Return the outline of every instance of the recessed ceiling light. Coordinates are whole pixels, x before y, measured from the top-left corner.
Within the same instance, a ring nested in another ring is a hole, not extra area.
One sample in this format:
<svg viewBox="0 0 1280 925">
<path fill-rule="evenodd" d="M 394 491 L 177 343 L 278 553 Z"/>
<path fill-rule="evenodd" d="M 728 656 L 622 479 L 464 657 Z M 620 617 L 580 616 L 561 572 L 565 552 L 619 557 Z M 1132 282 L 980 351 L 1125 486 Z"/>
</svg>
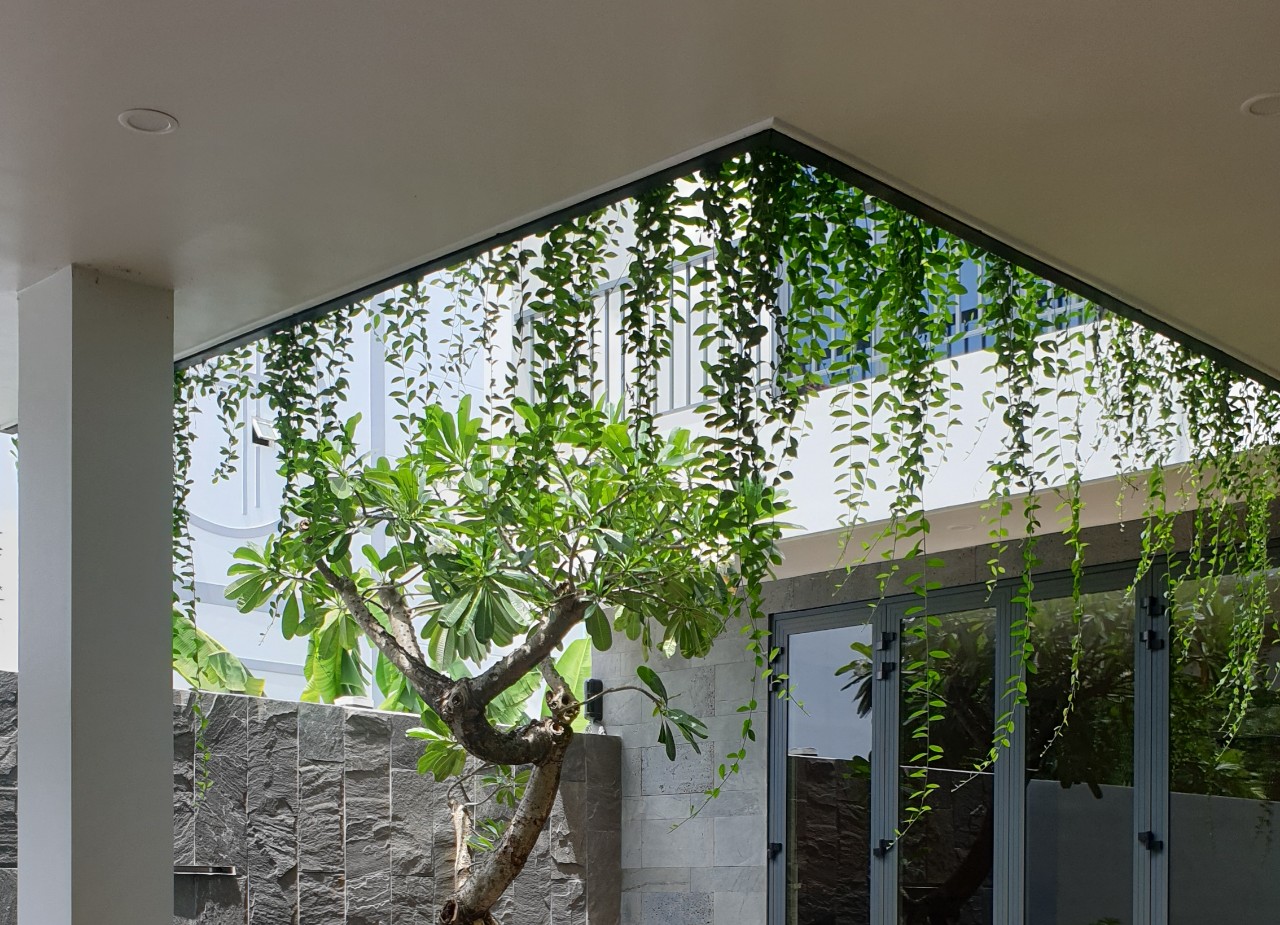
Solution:
<svg viewBox="0 0 1280 925">
<path fill-rule="evenodd" d="M 178 120 L 173 116 L 158 110 L 148 109 L 129 109 L 119 114 L 118 120 L 121 125 L 132 131 L 145 134 L 158 135 L 173 133 L 178 127 Z"/>
<path fill-rule="evenodd" d="M 1266 116 L 1280 115 L 1280 93 L 1273 92 L 1257 95 L 1245 101 L 1241 106 L 1241 112 L 1247 115 Z"/>
</svg>

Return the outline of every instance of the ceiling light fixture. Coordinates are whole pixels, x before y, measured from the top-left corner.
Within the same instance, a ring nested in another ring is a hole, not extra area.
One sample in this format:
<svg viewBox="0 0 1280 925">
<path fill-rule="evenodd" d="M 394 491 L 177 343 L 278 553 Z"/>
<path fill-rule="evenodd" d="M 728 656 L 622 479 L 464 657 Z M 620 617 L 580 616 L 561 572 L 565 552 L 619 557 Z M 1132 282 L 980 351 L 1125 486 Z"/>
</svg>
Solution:
<svg viewBox="0 0 1280 925">
<path fill-rule="evenodd" d="M 1280 115 L 1280 92 L 1273 92 L 1256 95 L 1246 100 L 1241 106 L 1241 112 L 1247 115 L 1262 116 L 1269 116 Z"/>
<path fill-rule="evenodd" d="M 174 116 L 158 110 L 141 108 L 125 110 L 119 114 L 118 121 L 125 128 L 138 133 L 153 135 L 161 135 L 175 132 L 179 125 L 178 121 Z"/>
</svg>

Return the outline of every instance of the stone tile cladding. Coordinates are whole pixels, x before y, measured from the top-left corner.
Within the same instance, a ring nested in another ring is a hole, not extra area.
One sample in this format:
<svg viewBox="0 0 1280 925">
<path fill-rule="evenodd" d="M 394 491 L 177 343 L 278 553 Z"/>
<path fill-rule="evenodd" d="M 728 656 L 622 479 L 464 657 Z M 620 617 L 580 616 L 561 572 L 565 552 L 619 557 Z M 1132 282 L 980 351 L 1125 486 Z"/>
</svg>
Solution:
<svg viewBox="0 0 1280 925">
<path fill-rule="evenodd" d="M 175 875 L 174 925 L 434 925 L 436 899 L 449 889 L 454 839 L 445 786 L 417 773 L 418 748 L 404 734 L 417 717 L 321 705 L 174 691 L 174 865 L 235 866 L 236 877 Z M 619 925 L 621 894 L 621 748 L 616 737 L 578 736 L 566 760 L 562 790 L 551 819 L 525 870 L 496 910 L 502 925 Z M 17 800 L 17 675 L 0 672 L 0 925 L 16 922 Z M 202 755 L 197 734 L 200 713 L 204 718 Z"/>
</svg>

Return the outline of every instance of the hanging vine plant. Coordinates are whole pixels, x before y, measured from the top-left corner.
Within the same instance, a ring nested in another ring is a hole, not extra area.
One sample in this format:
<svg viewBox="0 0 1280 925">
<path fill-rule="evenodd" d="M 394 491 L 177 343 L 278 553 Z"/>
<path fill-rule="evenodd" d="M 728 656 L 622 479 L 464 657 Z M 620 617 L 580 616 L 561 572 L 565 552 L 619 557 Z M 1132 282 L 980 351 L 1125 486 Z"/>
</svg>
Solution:
<svg viewBox="0 0 1280 925">
<path fill-rule="evenodd" d="M 367 648 L 387 707 L 422 712 L 423 770 L 463 778 L 454 891 L 440 907 L 443 923 L 486 922 L 544 827 L 582 702 L 556 655 L 579 627 L 601 651 L 620 634 L 649 653 L 698 657 L 732 626 L 740 626 L 756 678 L 786 693 L 787 678 L 775 678 L 762 597 L 787 534 L 785 488 L 809 446 L 809 415 L 829 415 L 833 499 L 847 533 L 845 564 L 876 569 L 883 595 L 898 587 L 917 598 L 906 615 L 921 658 L 907 667 L 908 763 L 919 768 L 903 826 L 930 812 L 936 729 L 950 711 L 939 666 L 949 638 L 928 607 L 943 557 L 931 550 L 930 495 L 975 407 L 996 444 L 984 474 L 991 588 L 1009 586 L 1024 615 L 1012 627 L 1017 670 L 997 694 L 1003 706 L 984 765 L 999 759 L 1036 662 L 1038 537 L 1060 532 L 1071 555 L 1069 696 L 1049 745 L 1072 721 L 1082 672 L 1083 482 L 1103 466 L 1142 498 L 1141 577 L 1169 559 L 1172 580 L 1209 590 L 1215 579 L 1238 574 L 1241 589 L 1218 694 L 1224 743 L 1238 732 L 1260 687 L 1262 651 L 1278 632 L 1268 585 L 1280 448 L 1280 397 L 1170 340 L 1071 297 L 1012 263 L 785 154 L 764 150 L 737 157 L 342 309 L 195 369 L 178 381 L 184 409 L 195 394 L 210 397 L 228 436 L 246 399 L 266 399 L 274 413 L 285 493 L 279 528 L 262 547 L 241 549 L 228 592 L 246 612 L 269 603 L 285 635 L 308 637 L 307 697 L 326 700 L 368 688 Z M 400 450 L 378 459 L 365 454 L 349 395 L 353 331 L 378 337 L 388 362 Z M 658 739 L 668 752 L 700 746 L 706 725 L 672 702 L 658 674 L 644 665 L 634 687 L 653 703 Z M 743 702 L 741 740 L 718 769 L 713 796 L 745 759 L 761 697 Z M 954 346 L 982 338 L 987 370 L 961 375 Z M 680 379 L 687 385 L 691 431 L 665 426 Z M 479 826 L 468 814 L 483 779 L 500 808 Z M 185 487 L 191 426 L 179 419 L 179 483 Z M 1174 625 L 1185 645 L 1198 631 L 1186 605 Z M 178 492 L 174 536 L 185 536 L 184 488 Z M 1190 511 L 1190 536 L 1174 542 L 1180 511 Z M 180 541 L 175 561 L 188 582 L 191 560 Z M 234 467 L 237 444 L 231 437 L 218 472 Z"/>
</svg>

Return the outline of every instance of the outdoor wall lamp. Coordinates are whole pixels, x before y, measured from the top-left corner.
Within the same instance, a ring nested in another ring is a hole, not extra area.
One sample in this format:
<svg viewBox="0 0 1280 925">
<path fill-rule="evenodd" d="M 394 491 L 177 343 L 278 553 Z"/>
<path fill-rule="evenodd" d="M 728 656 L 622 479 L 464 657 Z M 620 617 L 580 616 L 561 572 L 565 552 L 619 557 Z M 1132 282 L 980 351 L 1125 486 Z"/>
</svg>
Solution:
<svg viewBox="0 0 1280 925">
<path fill-rule="evenodd" d="M 588 678 L 584 684 L 584 711 L 587 718 L 593 724 L 602 725 L 604 720 L 603 699 L 604 686 L 602 680 L 595 678 Z"/>
</svg>

